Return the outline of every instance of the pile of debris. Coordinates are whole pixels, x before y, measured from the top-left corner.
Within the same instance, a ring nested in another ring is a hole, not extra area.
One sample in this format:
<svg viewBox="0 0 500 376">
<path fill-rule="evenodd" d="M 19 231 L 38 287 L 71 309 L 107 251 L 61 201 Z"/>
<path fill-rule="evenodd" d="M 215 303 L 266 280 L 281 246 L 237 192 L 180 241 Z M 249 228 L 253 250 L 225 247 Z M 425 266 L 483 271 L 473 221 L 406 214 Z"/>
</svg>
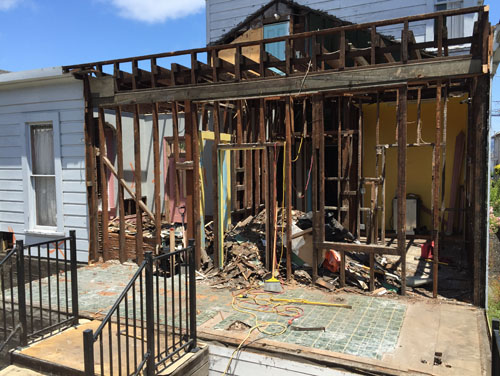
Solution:
<svg viewBox="0 0 500 376">
<path fill-rule="evenodd" d="M 238 289 L 247 288 L 256 285 L 265 278 L 267 273 L 261 260 L 259 248 L 254 244 L 250 242 L 245 242 L 241 243 L 235 242 L 226 242 L 227 260 L 225 267 L 221 270 L 208 270 L 204 273 L 211 281 L 210 285 L 217 288 L 226 288 L 226 287 Z"/>
<path fill-rule="evenodd" d="M 249 216 L 232 227 L 224 234 L 224 257 L 225 261 L 223 270 L 214 269 L 211 263 L 207 264 L 203 273 L 210 280 L 210 285 L 216 288 L 227 288 L 239 289 L 254 286 L 270 277 L 270 272 L 265 269 L 264 263 L 266 243 L 265 234 L 265 225 L 266 215 L 264 209 L 256 216 Z M 292 240 L 292 265 L 295 282 L 305 285 L 312 285 L 313 246 L 312 237 L 312 212 L 306 213 L 293 209 Z M 346 284 L 365 291 L 369 289 L 370 279 L 369 256 L 363 253 L 345 252 L 345 268 Z M 329 251 L 318 254 L 318 274 L 321 278 L 315 284 L 332 291 L 340 287 L 340 255 L 334 251 Z M 400 284 L 400 277 L 397 272 L 398 262 L 392 263 L 384 257 L 375 256 L 375 288 L 381 288 L 387 291 L 398 291 Z M 326 241 L 360 243 L 358 239 L 335 219 L 335 214 L 330 211 L 325 211 L 325 237 Z M 278 258 L 282 255 L 283 259 L 280 265 L 280 275 L 284 276 L 286 272 L 285 252 L 281 252 L 282 248 L 286 247 L 286 235 L 283 229 L 286 224 L 282 217 L 286 214 L 285 210 L 279 209 L 277 217 L 278 228 L 276 232 L 276 250 Z M 205 226 L 207 244 L 208 248 L 213 238 L 212 223 Z M 336 264 L 333 268 L 332 262 Z"/>
</svg>

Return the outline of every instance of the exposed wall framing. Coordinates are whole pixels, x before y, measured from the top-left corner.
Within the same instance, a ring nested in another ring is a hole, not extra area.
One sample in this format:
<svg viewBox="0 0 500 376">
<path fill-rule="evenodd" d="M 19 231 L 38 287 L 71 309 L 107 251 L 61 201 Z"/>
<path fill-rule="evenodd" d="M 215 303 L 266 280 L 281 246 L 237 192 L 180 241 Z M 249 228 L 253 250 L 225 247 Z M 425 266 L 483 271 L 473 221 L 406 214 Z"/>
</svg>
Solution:
<svg viewBox="0 0 500 376">
<path fill-rule="evenodd" d="M 179 172 L 186 171 L 186 212 L 188 237 L 196 239 L 196 258 L 198 268 L 203 259 L 200 199 L 200 131 L 214 131 L 212 158 L 213 202 L 220 203 L 219 160 L 221 151 L 231 151 L 231 216 L 240 219 L 266 208 L 266 268 L 272 268 L 272 245 L 276 240 L 276 207 L 283 207 L 286 220 L 286 277 L 292 278 L 292 209 L 302 207 L 313 212 L 313 279 L 317 279 L 317 255 L 324 249 L 334 249 L 341 254 L 340 283 L 345 286 L 345 252 L 367 253 L 370 261 L 370 290 L 374 289 L 374 254 L 399 255 L 402 272 L 401 294 L 406 294 L 406 252 L 408 244 L 406 230 L 407 154 L 407 148 L 425 148 L 432 153 L 432 223 L 431 236 L 434 242 L 433 294 L 437 297 L 439 250 L 443 243 L 444 189 L 447 111 L 448 98 L 452 95 L 465 95 L 470 98 L 466 153 L 467 163 L 464 211 L 464 244 L 471 248 L 474 282 L 474 303 L 484 305 L 485 230 L 486 154 L 489 80 L 488 71 L 488 36 L 490 32 L 487 7 L 476 7 L 359 25 L 351 25 L 266 40 L 208 47 L 200 49 L 64 67 L 65 71 L 84 77 L 87 102 L 86 131 L 86 154 L 91 246 L 90 259 L 110 258 L 107 240 L 107 189 L 101 189 L 101 214 L 98 219 L 97 185 L 106 186 L 106 171 L 114 169 L 106 161 L 104 132 L 104 110 L 115 114 L 118 141 L 118 171 L 113 172 L 119 182 L 119 213 L 123 212 L 124 189 L 136 199 L 136 261 L 143 258 L 142 212 L 153 218 L 155 226 L 154 246 L 157 251 L 161 244 L 161 212 L 159 116 L 172 117 L 175 170 L 175 208 L 179 203 Z M 141 172 L 139 115 L 152 115 L 154 167 L 154 214 L 141 200 L 141 173 L 136 173 L 134 193 L 123 180 L 122 111 L 133 113 L 135 169 Z M 397 169 L 397 245 L 393 246 L 386 233 L 386 170 Z M 462 38 L 446 39 L 445 17 L 469 13 L 478 14 L 474 35 Z M 333 210 L 338 221 L 351 231 L 361 243 L 339 243 L 325 240 L 325 210 Z M 385 103 L 395 104 L 395 136 L 390 143 L 381 143 L 380 106 Z M 423 100 L 435 101 L 435 136 L 432 142 L 422 141 L 421 105 Z M 434 42 L 415 43 L 411 30 L 412 22 L 432 20 L 437 24 Z M 376 105 L 375 148 L 369 151 L 363 149 L 366 105 Z M 380 26 L 402 25 L 401 43 L 384 44 L 376 31 Z M 417 104 L 417 142 L 408 142 L 408 101 Z M 285 42 L 286 58 L 281 62 L 265 51 L 266 43 Z M 214 250 L 220 249 L 220 207 L 213 205 Z M 191 68 L 172 62 L 170 69 L 160 66 L 160 59 L 189 55 Z M 184 137 L 186 160 L 181 163 L 179 155 L 179 114 L 185 121 Z M 367 33 L 370 44 L 356 46 L 349 42 L 353 32 Z M 362 165 L 367 157 L 375 160 L 375 176 L 365 176 Z M 397 149 L 397 166 L 387 166 L 387 152 Z M 463 55 L 449 56 L 450 48 L 470 44 Z M 257 60 L 250 59 L 245 52 L 250 48 L 259 51 Z M 100 157 L 100 183 L 95 173 L 96 156 Z M 124 247 L 123 222 L 120 218 L 120 250 Z M 339 49 L 329 51 L 328 37 L 333 38 Z M 212 258 L 217 266 L 222 264 L 222 257 L 215 251 Z M 221 134 L 231 134 L 231 143 L 221 143 Z M 325 167 L 325 160 L 334 152 L 335 160 Z M 121 67 L 130 62 L 133 72 L 122 71 Z M 145 62 L 150 62 L 150 72 L 138 67 Z M 306 195 L 309 183 L 311 187 L 311 208 Z M 91 116 L 94 108 L 98 108 L 98 122 Z M 102 240 L 98 240 L 96 228 L 102 230 Z M 120 251 L 120 260 L 126 260 L 125 252 Z M 206 55 L 206 61 L 199 61 L 200 55 Z"/>
</svg>

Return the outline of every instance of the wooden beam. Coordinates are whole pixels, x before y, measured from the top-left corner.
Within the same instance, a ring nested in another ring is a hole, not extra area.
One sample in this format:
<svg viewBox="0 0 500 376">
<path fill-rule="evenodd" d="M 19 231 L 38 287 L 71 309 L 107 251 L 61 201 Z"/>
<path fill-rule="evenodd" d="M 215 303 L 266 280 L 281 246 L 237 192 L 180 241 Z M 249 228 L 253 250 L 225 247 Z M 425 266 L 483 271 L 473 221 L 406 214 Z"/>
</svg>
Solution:
<svg viewBox="0 0 500 376">
<path fill-rule="evenodd" d="M 331 242 L 325 241 L 315 245 L 320 249 L 331 249 L 335 250 L 339 252 L 358 252 L 368 254 L 393 255 L 399 255 L 400 253 L 399 249 L 380 245 L 371 245 L 363 244 L 347 243 Z"/>
<path fill-rule="evenodd" d="M 101 221 L 102 243 L 103 257 L 104 261 L 108 261 L 110 256 L 109 253 L 109 233 L 108 235 L 109 217 L 108 192 L 107 176 L 104 162 L 104 158 L 106 158 L 106 140 L 104 130 L 104 125 L 105 121 L 104 114 L 104 109 L 100 107 L 98 115 L 99 139 L 100 172 L 101 192 Z"/>
<path fill-rule="evenodd" d="M 142 199 L 142 181 L 141 174 L 142 176 L 141 157 L 140 132 L 140 121 L 139 117 L 140 111 L 139 105 L 134 105 L 134 118 L 133 122 L 134 130 L 134 168 L 135 172 L 134 174 L 135 180 L 136 226 L 136 256 L 138 264 L 142 263 L 144 257 L 143 246 L 143 233 L 142 210 L 140 203 Z"/>
<path fill-rule="evenodd" d="M 124 193 L 124 189 L 123 185 L 125 182 L 123 178 L 124 174 L 123 157 L 123 136 L 122 125 L 121 108 L 117 107 L 115 111 L 116 127 L 117 162 L 118 168 L 118 173 L 114 172 L 114 167 L 110 161 L 108 167 L 113 174 L 117 177 L 119 183 L 118 187 L 119 227 L 119 257 L 121 264 L 127 261 L 125 234 L 125 222 Z M 106 162 L 107 157 L 104 161 Z"/>
<path fill-rule="evenodd" d="M 93 93 L 93 100 L 96 104 L 101 106 L 183 100 L 188 99 L 195 101 L 224 100 L 243 98 L 253 98 L 273 96 L 277 95 L 284 96 L 292 94 L 325 91 L 341 91 L 383 87 L 404 83 L 409 81 L 414 82 L 429 80 L 438 78 L 442 79 L 468 77 L 482 74 L 481 59 L 466 57 L 457 57 L 444 60 L 426 60 L 400 65 L 358 67 L 353 69 L 347 68 L 341 71 L 312 72 L 304 79 L 303 75 L 294 75 L 290 77 L 280 77 L 234 83 L 232 82 L 201 85 L 194 89 L 185 87 L 146 89 L 139 92 L 121 92 L 111 96 L 107 93 L 113 92 L 113 80 L 105 81 L 106 77 L 98 80 L 103 80 Z"/>
</svg>

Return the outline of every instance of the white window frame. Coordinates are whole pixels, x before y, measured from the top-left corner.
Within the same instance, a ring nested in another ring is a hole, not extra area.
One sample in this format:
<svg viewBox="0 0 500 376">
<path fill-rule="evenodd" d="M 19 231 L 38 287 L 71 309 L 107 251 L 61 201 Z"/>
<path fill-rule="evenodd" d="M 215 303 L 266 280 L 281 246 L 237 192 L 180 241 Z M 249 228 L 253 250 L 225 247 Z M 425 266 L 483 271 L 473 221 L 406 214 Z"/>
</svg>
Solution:
<svg viewBox="0 0 500 376">
<path fill-rule="evenodd" d="M 64 218 L 63 214 L 62 181 L 61 147 L 60 138 L 60 127 L 59 112 L 36 112 L 24 114 L 22 126 L 25 148 L 22 159 L 23 175 L 24 206 L 25 216 L 25 232 L 29 234 L 55 236 L 53 235 L 64 236 Z M 52 125 L 53 135 L 55 184 L 56 190 L 56 226 L 42 226 L 36 224 L 36 213 L 35 192 L 31 178 L 32 174 L 31 141 L 31 125 Z"/>
</svg>

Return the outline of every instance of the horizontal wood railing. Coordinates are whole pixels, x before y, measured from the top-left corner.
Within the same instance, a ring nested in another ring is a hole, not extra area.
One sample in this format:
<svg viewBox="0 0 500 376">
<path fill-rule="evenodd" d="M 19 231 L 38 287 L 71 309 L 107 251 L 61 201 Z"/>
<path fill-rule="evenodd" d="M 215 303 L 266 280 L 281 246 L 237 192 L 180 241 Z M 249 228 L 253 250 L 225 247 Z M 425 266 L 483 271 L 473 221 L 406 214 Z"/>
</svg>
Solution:
<svg viewBox="0 0 500 376">
<path fill-rule="evenodd" d="M 276 78 L 297 75 L 306 75 L 310 72 L 334 70 L 355 69 L 380 65 L 403 64 L 436 58 L 453 58 L 450 54 L 450 50 L 454 50 L 452 55 L 467 55 L 482 59 L 483 64 L 488 64 L 488 39 L 490 31 L 488 17 L 488 7 L 480 6 L 425 14 L 369 23 L 356 24 L 262 40 L 222 45 L 209 46 L 202 48 L 73 65 L 63 67 L 64 73 L 87 74 L 97 77 L 114 76 L 115 92 L 165 87 L 207 84 L 269 78 Z M 471 14 L 477 17 L 473 32 L 469 35 L 453 38 L 447 38 L 446 18 Z M 422 22 L 434 22 L 434 37 L 432 41 L 416 42 L 412 26 L 421 26 Z M 401 28 L 401 38 L 397 41 L 379 33 L 380 29 L 388 26 Z M 267 46 L 281 44 L 285 57 L 280 59 L 269 52 Z"/>
</svg>

